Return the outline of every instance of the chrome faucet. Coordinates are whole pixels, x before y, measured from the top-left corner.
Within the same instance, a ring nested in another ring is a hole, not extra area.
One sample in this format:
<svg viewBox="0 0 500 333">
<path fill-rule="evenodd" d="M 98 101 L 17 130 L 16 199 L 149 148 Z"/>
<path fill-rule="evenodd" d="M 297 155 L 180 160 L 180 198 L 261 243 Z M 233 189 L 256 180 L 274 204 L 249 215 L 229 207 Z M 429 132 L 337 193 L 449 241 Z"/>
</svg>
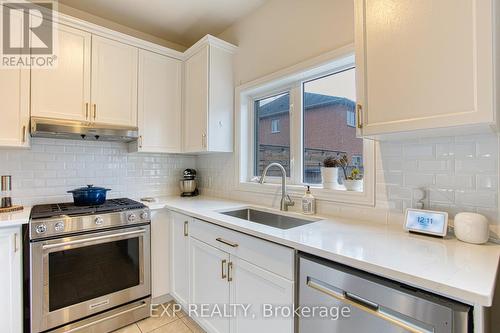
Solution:
<svg viewBox="0 0 500 333">
<path fill-rule="evenodd" d="M 265 178 L 269 169 L 274 166 L 279 168 L 281 172 L 282 184 L 282 195 L 280 205 L 280 210 L 283 211 L 288 211 L 288 207 L 290 206 L 294 206 L 294 202 L 286 192 L 286 171 L 282 165 L 278 163 L 271 163 L 264 169 L 259 181 L 260 184 L 264 184 Z"/>
</svg>

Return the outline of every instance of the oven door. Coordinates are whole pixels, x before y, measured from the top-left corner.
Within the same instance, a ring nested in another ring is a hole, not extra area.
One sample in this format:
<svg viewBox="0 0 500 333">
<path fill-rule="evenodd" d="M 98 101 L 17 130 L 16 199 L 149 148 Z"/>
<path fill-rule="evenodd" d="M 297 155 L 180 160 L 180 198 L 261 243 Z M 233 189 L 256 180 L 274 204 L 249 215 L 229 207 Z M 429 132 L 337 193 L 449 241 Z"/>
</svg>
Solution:
<svg viewBox="0 0 500 333">
<path fill-rule="evenodd" d="M 41 332 L 103 311 L 151 295 L 150 260 L 150 225 L 141 226 L 75 236 L 65 238 L 40 241 L 31 244 L 31 324 L 32 332 Z"/>
</svg>

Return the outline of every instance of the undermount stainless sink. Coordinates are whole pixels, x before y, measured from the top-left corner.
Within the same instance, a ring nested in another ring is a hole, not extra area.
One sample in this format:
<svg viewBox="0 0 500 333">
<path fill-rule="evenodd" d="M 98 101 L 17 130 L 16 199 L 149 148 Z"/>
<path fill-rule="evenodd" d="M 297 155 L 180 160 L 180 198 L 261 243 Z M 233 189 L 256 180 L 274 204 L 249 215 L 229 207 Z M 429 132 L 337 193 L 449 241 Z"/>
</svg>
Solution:
<svg viewBox="0 0 500 333">
<path fill-rule="evenodd" d="M 306 219 L 298 218 L 285 215 L 281 215 L 263 211 L 248 208 L 231 211 L 223 212 L 220 213 L 229 216 L 272 227 L 282 229 L 289 229 L 305 225 L 319 221 L 318 219 L 312 219 L 314 218 Z"/>
</svg>

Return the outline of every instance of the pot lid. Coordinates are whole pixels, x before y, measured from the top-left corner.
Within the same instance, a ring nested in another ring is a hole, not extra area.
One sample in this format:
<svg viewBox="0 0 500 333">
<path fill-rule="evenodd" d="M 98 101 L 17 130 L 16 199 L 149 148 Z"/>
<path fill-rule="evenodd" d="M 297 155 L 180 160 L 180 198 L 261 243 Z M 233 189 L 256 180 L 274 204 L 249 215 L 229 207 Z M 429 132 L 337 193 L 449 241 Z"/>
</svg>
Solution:
<svg viewBox="0 0 500 333">
<path fill-rule="evenodd" d="M 87 185 L 86 187 L 81 187 L 67 192 L 69 193 L 80 192 L 86 192 L 103 191 L 109 191 L 112 189 L 108 189 L 101 187 L 94 187 L 94 185 Z"/>
</svg>

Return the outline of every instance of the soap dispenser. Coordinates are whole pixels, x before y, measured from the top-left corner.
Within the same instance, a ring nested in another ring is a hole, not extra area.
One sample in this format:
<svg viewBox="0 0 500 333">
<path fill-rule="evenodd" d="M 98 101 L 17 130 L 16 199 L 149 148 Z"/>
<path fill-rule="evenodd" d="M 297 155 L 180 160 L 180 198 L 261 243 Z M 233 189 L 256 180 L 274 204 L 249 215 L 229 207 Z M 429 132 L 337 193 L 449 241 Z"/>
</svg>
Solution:
<svg viewBox="0 0 500 333">
<path fill-rule="evenodd" d="M 316 214 L 315 213 L 315 199 L 310 190 L 310 186 L 307 186 L 307 188 L 305 194 L 302 198 L 302 210 L 303 214 L 310 215 Z"/>
</svg>

